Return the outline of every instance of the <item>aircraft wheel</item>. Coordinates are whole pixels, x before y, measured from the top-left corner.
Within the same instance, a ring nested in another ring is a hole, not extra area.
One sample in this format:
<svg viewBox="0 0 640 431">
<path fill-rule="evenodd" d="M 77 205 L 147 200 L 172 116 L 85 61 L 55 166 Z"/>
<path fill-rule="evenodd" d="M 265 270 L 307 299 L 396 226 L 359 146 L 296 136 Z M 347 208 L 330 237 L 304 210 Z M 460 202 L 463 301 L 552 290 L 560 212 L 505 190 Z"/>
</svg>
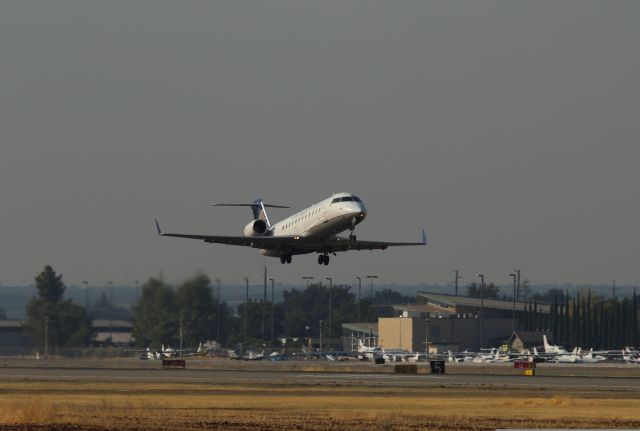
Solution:
<svg viewBox="0 0 640 431">
<path fill-rule="evenodd" d="M 292 261 L 292 256 L 290 255 L 289 254 L 286 258 L 287 265 L 288 263 L 289 265 Z"/>
<path fill-rule="evenodd" d="M 284 256 L 280 256 L 280 258 L 281 264 L 285 264 L 286 260 L 286 257 Z"/>
<path fill-rule="evenodd" d="M 322 265 L 324 261 L 324 255 L 320 254 L 319 256 L 318 254 L 318 264 Z"/>
<path fill-rule="evenodd" d="M 329 257 L 328 255 L 324 255 L 324 264 L 326 267 L 329 263 L 330 258 Z"/>
</svg>

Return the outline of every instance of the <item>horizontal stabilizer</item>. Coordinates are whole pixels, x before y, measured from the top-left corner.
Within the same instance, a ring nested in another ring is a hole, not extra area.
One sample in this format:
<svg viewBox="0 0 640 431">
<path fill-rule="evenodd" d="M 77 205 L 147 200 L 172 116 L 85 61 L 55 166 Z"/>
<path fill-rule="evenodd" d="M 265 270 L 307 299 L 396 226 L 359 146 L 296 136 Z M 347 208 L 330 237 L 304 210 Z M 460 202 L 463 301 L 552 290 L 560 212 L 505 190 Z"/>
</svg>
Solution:
<svg viewBox="0 0 640 431">
<path fill-rule="evenodd" d="M 252 207 L 256 205 L 255 203 L 244 204 L 242 203 L 215 203 L 210 205 L 215 206 L 228 206 L 247 207 Z M 276 205 L 263 203 L 262 205 L 265 207 L 270 208 L 291 208 L 288 206 Z"/>
</svg>

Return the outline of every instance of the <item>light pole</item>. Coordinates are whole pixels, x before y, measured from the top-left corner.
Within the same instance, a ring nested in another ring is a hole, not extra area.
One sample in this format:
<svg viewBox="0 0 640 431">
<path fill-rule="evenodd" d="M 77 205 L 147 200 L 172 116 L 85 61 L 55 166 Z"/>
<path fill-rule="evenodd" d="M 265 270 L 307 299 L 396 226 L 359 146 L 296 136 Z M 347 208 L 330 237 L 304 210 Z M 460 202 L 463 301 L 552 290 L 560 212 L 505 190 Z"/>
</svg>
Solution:
<svg viewBox="0 0 640 431">
<path fill-rule="evenodd" d="M 517 284 L 516 297 L 519 298 L 520 290 L 521 271 L 520 269 L 514 269 L 513 271 L 517 276 Z"/>
<path fill-rule="evenodd" d="M 483 343 L 484 321 L 484 314 L 483 310 L 484 304 L 484 274 L 477 274 L 477 276 L 481 279 L 480 292 L 481 301 L 480 314 L 480 349 L 482 349 Z"/>
<path fill-rule="evenodd" d="M 330 340 L 331 336 L 332 316 L 332 281 L 333 281 L 331 277 L 326 277 L 326 278 L 329 282 L 329 308 L 328 329 L 328 337 Z"/>
<path fill-rule="evenodd" d="M 365 276 L 370 280 L 370 296 L 373 303 L 373 279 L 377 279 L 379 277 L 376 275 L 369 275 Z"/>
<path fill-rule="evenodd" d="M 271 340 L 274 340 L 274 279 L 272 278 L 267 279 L 271 282 L 271 304 L 270 308 L 271 314 Z"/>
<path fill-rule="evenodd" d="M 459 271 L 457 268 L 456 270 L 454 270 L 455 275 L 454 279 L 455 291 L 455 296 L 458 296 L 458 282 L 460 278 Z"/>
<path fill-rule="evenodd" d="M 244 326 L 244 340 L 243 349 L 246 353 L 247 342 L 248 320 L 248 312 L 249 290 L 249 278 L 244 276 L 243 280 L 245 281 L 246 285 L 245 305 Z"/>
<path fill-rule="evenodd" d="M 323 324 L 324 324 L 323 320 L 320 320 L 319 323 L 319 357 L 321 361 L 322 359 L 322 332 Z"/>
<path fill-rule="evenodd" d="M 107 284 L 109 285 L 110 295 L 110 309 L 111 307 L 110 314 L 110 332 L 111 342 L 113 345 L 113 314 L 114 310 L 113 295 L 113 285 L 112 281 L 108 281 Z"/>
<path fill-rule="evenodd" d="M 310 284 L 310 280 L 312 280 L 315 278 L 311 276 L 303 276 L 302 279 L 305 280 L 306 280 L 306 286 L 308 290 Z"/>
<path fill-rule="evenodd" d="M 513 301 L 512 322 L 512 330 L 515 335 L 516 328 L 515 321 L 516 298 L 516 286 L 517 276 L 514 272 L 509 274 L 513 279 Z"/>
<path fill-rule="evenodd" d="M 310 328 L 307 324 L 305 327 L 306 333 L 306 337 L 307 351 L 310 352 L 311 350 L 311 345 L 309 337 L 309 330 Z"/>
<path fill-rule="evenodd" d="M 426 362 L 429 362 L 429 349 L 428 345 L 429 325 L 429 316 L 427 312 L 427 316 L 425 319 L 425 354 Z"/>
<path fill-rule="evenodd" d="M 365 276 L 370 280 L 370 293 L 371 303 L 370 307 L 371 317 L 372 319 L 374 314 L 373 309 L 373 302 L 374 304 L 373 295 L 373 279 L 377 279 L 379 277 L 376 275 L 369 275 Z"/>
<path fill-rule="evenodd" d="M 49 318 L 45 316 L 44 323 L 44 336 L 45 334 L 44 341 L 44 357 L 47 358 L 48 356 L 48 330 Z"/>
<path fill-rule="evenodd" d="M 179 320 L 179 330 L 180 348 L 179 357 L 182 357 L 183 347 L 183 320 L 181 317 Z"/>
<path fill-rule="evenodd" d="M 362 321 L 361 320 L 361 287 L 362 281 L 361 277 L 357 276 L 356 276 L 353 278 L 358 280 L 358 322 Z"/>
<path fill-rule="evenodd" d="M 219 344 L 220 342 L 220 324 L 221 320 L 220 311 L 220 279 L 216 277 L 216 316 L 217 336 L 216 340 Z"/>
<path fill-rule="evenodd" d="M 83 285 L 84 285 L 85 301 L 85 308 L 88 313 L 89 306 L 88 291 L 88 281 L 82 281 Z"/>
</svg>

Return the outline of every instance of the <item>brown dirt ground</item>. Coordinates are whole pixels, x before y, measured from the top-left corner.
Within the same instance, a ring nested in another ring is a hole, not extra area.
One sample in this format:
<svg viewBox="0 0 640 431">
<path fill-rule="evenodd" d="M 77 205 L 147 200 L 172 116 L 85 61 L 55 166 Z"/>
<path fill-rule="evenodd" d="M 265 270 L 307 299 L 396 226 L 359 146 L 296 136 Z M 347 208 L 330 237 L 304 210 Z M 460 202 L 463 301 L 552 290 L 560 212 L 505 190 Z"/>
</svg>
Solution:
<svg viewBox="0 0 640 431">
<path fill-rule="evenodd" d="M 317 431 L 342 430 L 491 430 L 498 428 L 640 428 L 640 392 L 608 390 L 553 390 L 462 388 L 425 388 L 315 387 L 198 384 L 69 382 L 33 381 L 4 381 L 0 390 L 0 431 L 35 430 L 86 430 L 95 431 L 118 430 L 250 430 L 254 431 L 283 430 Z"/>
</svg>

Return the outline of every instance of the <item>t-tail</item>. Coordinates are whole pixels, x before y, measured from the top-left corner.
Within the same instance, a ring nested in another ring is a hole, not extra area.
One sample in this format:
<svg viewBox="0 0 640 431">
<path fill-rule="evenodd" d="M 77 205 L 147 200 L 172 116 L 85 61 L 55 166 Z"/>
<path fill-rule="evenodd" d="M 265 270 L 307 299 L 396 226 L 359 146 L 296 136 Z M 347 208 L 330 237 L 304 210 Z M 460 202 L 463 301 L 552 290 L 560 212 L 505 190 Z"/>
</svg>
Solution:
<svg viewBox="0 0 640 431">
<path fill-rule="evenodd" d="M 288 206 L 277 205 L 269 204 L 265 204 L 262 199 L 259 198 L 248 204 L 238 203 L 223 203 L 211 204 L 214 206 L 246 206 L 250 207 L 253 215 L 253 220 L 264 220 L 269 228 L 271 224 L 267 215 L 265 208 L 291 208 Z"/>
</svg>

